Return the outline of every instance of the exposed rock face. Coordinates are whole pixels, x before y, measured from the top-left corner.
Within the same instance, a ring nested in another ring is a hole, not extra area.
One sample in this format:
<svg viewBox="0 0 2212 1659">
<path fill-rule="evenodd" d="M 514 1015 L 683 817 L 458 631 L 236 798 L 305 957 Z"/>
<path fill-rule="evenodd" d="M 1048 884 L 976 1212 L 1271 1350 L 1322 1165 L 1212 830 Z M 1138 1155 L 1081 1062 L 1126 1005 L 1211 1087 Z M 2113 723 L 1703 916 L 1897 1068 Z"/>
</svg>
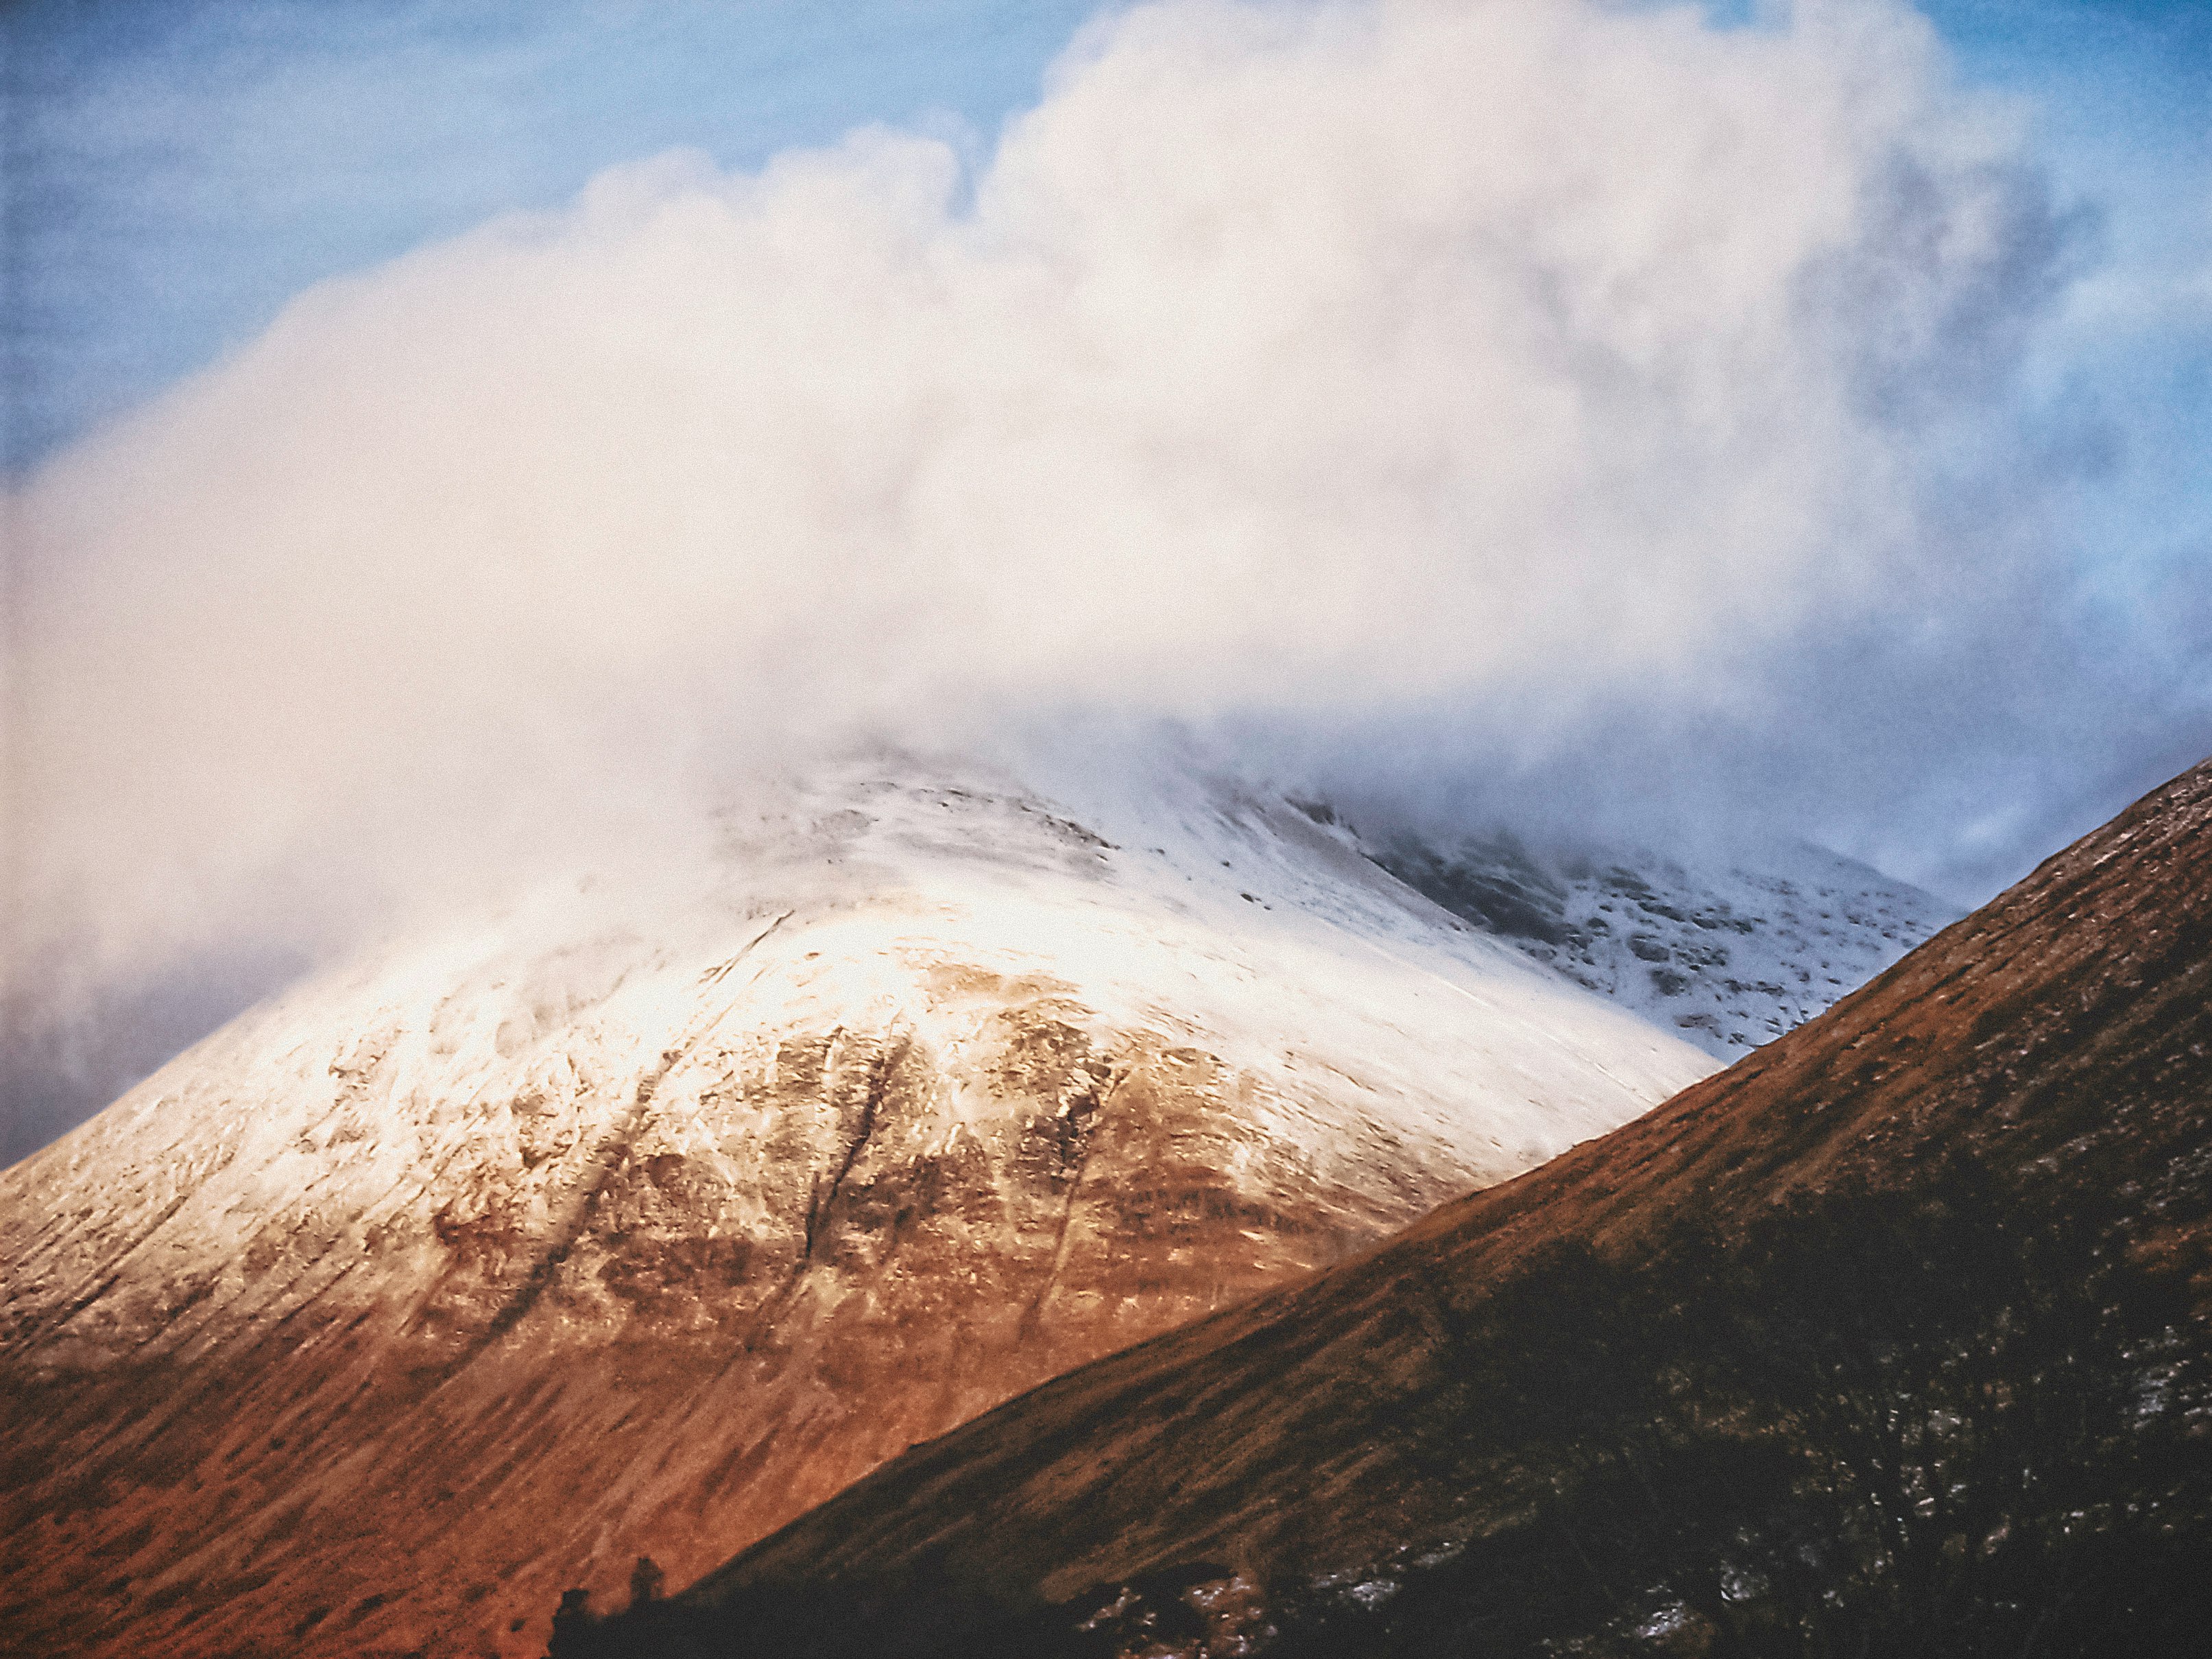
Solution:
<svg viewBox="0 0 2212 1659">
<path fill-rule="evenodd" d="M 1958 917 L 1929 893 L 1814 846 L 1771 847 L 1758 855 L 1716 860 L 1698 872 L 1648 852 L 1545 849 L 1498 834 L 1437 845 L 1405 835 L 1387 839 L 1372 851 L 1378 863 L 1437 903 L 1586 988 L 1599 992 L 1729 1061 L 1812 1018 Z"/>
<path fill-rule="evenodd" d="M 1510 1345 L 1513 1327 L 1488 1324 L 1497 1286 L 1558 1245 L 1593 1246 L 1601 1259 L 1638 1264 L 1684 1226 L 1744 1231 L 1784 1204 L 1860 1193 L 1911 1195 L 1926 1170 L 1970 1171 L 2023 1230 L 2082 1205 L 2119 1206 L 2129 1261 L 2174 1274 L 2185 1313 L 2137 1363 L 2204 1365 L 2212 1336 L 2212 761 L 2157 792 L 1813 1022 L 1639 1119 L 1523 1176 L 1443 1206 L 1383 1249 L 1054 1382 L 886 1467 L 679 1596 L 670 1629 L 712 1643 L 744 1619 L 792 1607 L 847 1609 L 817 1623 L 819 1654 L 881 1652 L 879 1625 L 927 1623 L 899 1598 L 939 1606 L 939 1635 L 901 1650 L 991 1652 L 988 1632 L 1027 1628 L 1024 1654 L 1102 1651 L 1075 1602 L 1033 1627 L 1022 1623 L 1048 1604 L 1157 1580 L 1171 1606 L 1203 1594 L 1243 1608 L 1260 1583 L 1331 1586 L 1379 1606 L 1397 1580 L 1363 1577 L 1379 1561 L 1443 1560 L 1473 1540 L 1517 1525 L 1556 1468 L 1515 1466 L 1480 1437 L 1507 1406 L 1469 1382 L 1462 1330 Z M 616 1622 L 568 1650 L 625 1656 L 634 1623 Z M 1128 1649 L 1154 1653 L 1245 1652 L 1231 1637 Z M 2180 1541 L 2206 1557 L 2203 1533 Z"/>
<path fill-rule="evenodd" d="M 684 1583 L 904 1449 L 1049 1376 L 1320 1266 L 1642 1110 L 1706 1068 L 1696 1052 L 1463 933 L 1329 833 L 1279 804 L 1191 783 L 1100 834 L 1012 786 L 856 773 L 725 823 L 721 857 L 696 880 L 642 891 L 573 890 L 303 988 L 216 1035 L 73 1134 L 0 1176 L 0 1386 L 9 1404 L 0 1628 L 31 1650 L 119 1654 L 538 1654 L 557 1592 L 578 1583 L 615 1602 L 641 1553 Z"/>
</svg>

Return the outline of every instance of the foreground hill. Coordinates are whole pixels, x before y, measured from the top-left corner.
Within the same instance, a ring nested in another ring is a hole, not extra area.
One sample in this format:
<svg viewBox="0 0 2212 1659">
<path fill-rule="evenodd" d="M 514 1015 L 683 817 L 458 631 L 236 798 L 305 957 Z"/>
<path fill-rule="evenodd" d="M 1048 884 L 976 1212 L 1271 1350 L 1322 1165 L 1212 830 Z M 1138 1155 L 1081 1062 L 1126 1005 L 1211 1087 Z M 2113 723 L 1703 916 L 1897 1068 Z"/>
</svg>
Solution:
<svg viewBox="0 0 2212 1659">
<path fill-rule="evenodd" d="M 1524 1176 L 1444 1206 L 1384 1249 L 1056 1381 L 893 1463 L 666 1603 L 599 1627 L 571 1622 L 558 1654 L 794 1652 L 1251 1653 L 1590 1652 L 2185 1652 L 2212 1615 L 2212 1498 L 2203 1392 L 2212 1251 L 2212 763 L 2179 777 L 1817 1019 L 1633 1122 Z"/>
<path fill-rule="evenodd" d="M 541 1653 L 556 1591 L 580 1583 L 611 1596 L 642 1553 L 690 1578 L 895 1455 L 1050 1376 L 1283 1282 L 1386 1237 L 1448 1197 L 1510 1176 L 1636 1115 L 1709 1067 L 1695 1050 L 1466 930 L 1285 803 L 1185 773 L 1162 774 L 1076 817 L 1011 780 L 882 757 L 726 814 L 703 869 L 574 887 L 309 983 L 217 1033 L 72 1134 L 0 1176 L 1 1632 L 15 1651 L 138 1656 Z"/>
</svg>

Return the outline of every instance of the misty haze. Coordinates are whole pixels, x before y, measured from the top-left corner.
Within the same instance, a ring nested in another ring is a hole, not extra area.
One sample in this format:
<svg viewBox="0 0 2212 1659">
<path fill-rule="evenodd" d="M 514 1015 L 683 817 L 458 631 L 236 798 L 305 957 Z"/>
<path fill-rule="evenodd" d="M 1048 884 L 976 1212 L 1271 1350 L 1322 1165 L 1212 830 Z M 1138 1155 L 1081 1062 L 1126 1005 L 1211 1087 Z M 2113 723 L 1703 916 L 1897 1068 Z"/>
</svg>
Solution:
<svg viewBox="0 0 2212 1659">
<path fill-rule="evenodd" d="M 769 5 L 86 8 L 36 0 L 9 13 L 4 937 L 0 994 L 0 1392 L 9 1400 L 0 1650 L 114 1655 L 1076 1654 L 1735 1653 L 2186 1651 L 2212 1577 L 2204 1248 L 2205 757 L 2211 750 L 2212 26 L 2161 0 L 1804 0 L 1770 7 L 1573 0 L 877 2 L 824 17 Z M 1894 1395 L 1913 1424 L 1869 1474 L 1865 1401 Z"/>
</svg>

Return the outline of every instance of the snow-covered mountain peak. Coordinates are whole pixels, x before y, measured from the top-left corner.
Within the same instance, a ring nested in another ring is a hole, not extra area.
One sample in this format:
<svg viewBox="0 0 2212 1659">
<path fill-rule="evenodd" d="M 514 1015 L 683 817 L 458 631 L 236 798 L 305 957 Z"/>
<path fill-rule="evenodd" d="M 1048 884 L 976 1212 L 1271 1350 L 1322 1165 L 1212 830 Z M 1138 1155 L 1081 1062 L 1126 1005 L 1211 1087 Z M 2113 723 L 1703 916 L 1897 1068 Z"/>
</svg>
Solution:
<svg viewBox="0 0 2212 1659">
<path fill-rule="evenodd" d="M 1518 1172 L 1646 1109 L 1711 1067 L 1698 1051 L 1451 918 L 1283 800 L 1183 768 L 1036 790 L 993 769 L 876 756 L 732 800 L 699 860 L 548 883 L 522 900 L 392 944 L 283 994 L 175 1060 L 101 1115 L 0 1176 L 0 1381 L 54 1430 L 53 1479 L 97 1465 L 102 1497 L 72 1523 L 108 1580 L 209 1584 L 209 1596 L 131 1628 L 137 1651 L 296 1650 L 301 1607 L 355 1610 L 312 1642 L 362 1650 L 538 1653 L 544 1631 L 507 1632 L 468 1593 L 503 1583 L 501 1607 L 547 1605 L 568 1583 L 617 1588 L 640 1553 L 687 1577 L 904 1449 L 1049 1376 L 1376 1242 L 1447 1197 Z M 137 1399 L 174 1401 L 147 1439 Z M 426 1545 L 422 1506 L 456 1495 Z"/>
</svg>

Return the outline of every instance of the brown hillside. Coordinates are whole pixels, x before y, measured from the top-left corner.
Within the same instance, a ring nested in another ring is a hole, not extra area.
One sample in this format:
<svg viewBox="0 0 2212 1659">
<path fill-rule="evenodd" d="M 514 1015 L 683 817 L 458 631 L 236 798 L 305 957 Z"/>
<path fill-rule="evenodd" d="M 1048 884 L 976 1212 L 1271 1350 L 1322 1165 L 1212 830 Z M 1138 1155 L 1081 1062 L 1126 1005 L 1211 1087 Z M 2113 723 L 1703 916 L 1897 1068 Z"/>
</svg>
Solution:
<svg viewBox="0 0 2212 1659">
<path fill-rule="evenodd" d="M 1267 1579 L 1356 1569 L 1384 1542 L 1468 1526 L 1468 1492 L 1420 1427 L 1452 1379 L 1449 1334 L 1513 1268 L 1565 1239 L 1588 1243 L 1622 1261 L 1685 1223 L 1743 1228 L 1795 1195 L 1903 1184 L 1940 1160 L 1981 1172 L 2007 1203 L 2062 1209 L 2070 1195 L 2113 1200 L 2129 1211 L 2138 1257 L 2179 1271 L 2204 1305 L 2212 1177 L 2212 763 L 2177 778 L 1814 1022 L 1628 1125 L 1510 1182 L 1446 1206 L 1381 1250 L 1054 1382 L 904 1457 L 732 1561 L 679 1600 L 693 1614 L 757 1607 L 770 1592 L 861 1600 L 896 1586 L 996 1617 L 1196 1561 Z"/>
</svg>

